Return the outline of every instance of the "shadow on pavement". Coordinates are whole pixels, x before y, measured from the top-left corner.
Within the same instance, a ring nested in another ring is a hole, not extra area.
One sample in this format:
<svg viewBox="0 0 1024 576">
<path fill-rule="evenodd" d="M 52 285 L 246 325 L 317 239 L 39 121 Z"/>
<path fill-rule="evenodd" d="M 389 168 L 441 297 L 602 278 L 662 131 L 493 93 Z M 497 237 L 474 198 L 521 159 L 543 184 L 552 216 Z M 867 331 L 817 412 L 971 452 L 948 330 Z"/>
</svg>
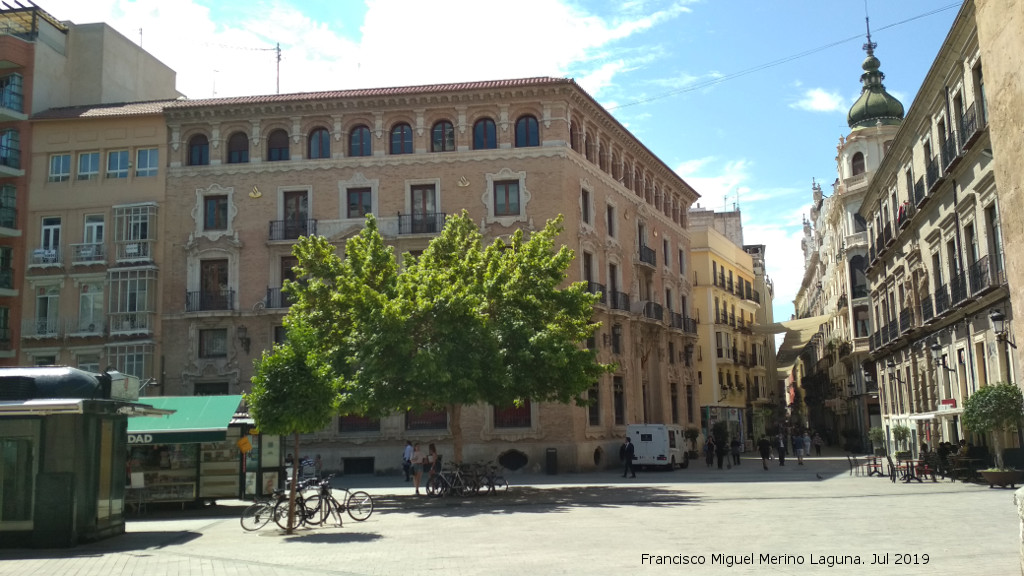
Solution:
<svg viewBox="0 0 1024 576">
<path fill-rule="evenodd" d="M 388 494 L 374 497 L 375 512 L 386 513 L 412 513 L 424 516 L 471 516 L 481 514 L 545 513 L 566 511 L 573 508 L 607 508 L 647 506 L 651 507 L 687 505 L 700 503 L 700 498 L 678 490 L 668 490 L 657 487 L 639 486 L 573 486 L 549 488 L 538 488 L 530 486 L 516 486 L 502 493 L 461 497 L 452 496 L 435 498 L 421 496 Z"/>
<path fill-rule="evenodd" d="M 371 542 L 383 538 L 378 534 L 351 532 L 343 532 L 340 530 L 346 530 L 352 526 L 347 524 L 346 527 L 338 528 L 339 532 L 318 532 L 307 534 L 294 534 L 284 538 L 285 542 L 306 543 L 323 543 L 327 544 Z"/>
<path fill-rule="evenodd" d="M 94 542 L 82 543 L 75 547 L 55 549 L 10 549 L 0 551 L 0 560 L 11 559 L 46 559 L 99 557 L 107 554 L 136 551 L 136 556 L 148 556 L 143 552 L 148 549 L 159 549 L 167 546 L 184 544 L 202 537 L 202 533 L 189 531 L 153 531 L 149 532 L 132 532 Z"/>
</svg>

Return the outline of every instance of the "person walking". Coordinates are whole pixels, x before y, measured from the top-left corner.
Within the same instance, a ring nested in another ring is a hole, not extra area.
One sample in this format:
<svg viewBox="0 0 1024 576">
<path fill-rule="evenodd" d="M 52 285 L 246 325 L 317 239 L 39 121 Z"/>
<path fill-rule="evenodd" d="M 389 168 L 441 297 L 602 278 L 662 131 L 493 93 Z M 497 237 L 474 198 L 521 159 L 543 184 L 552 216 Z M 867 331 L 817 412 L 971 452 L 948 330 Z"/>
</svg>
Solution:
<svg viewBox="0 0 1024 576">
<path fill-rule="evenodd" d="M 620 449 L 620 456 L 624 461 L 624 466 L 623 478 L 627 477 L 627 474 L 630 474 L 632 478 L 636 478 L 633 462 L 635 455 L 635 448 L 628 436 L 626 436 L 623 444 Z"/>
<path fill-rule="evenodd" d="M 426 463 L 426 457 L 420 449 L 420 445 L 417 443 L 413 445 L 413 450 L 411 460 L 413 467 L 413 479 L 415 491 L 415 495 L 420 495 L 420 491 L 419 491 L 423 470 Z"/>
<path fill-rule="evenodd" d="M 730 445 L 731 451 L 732 461 L 733 465 L 740 465 L 741 461 L 740 459 L 741 453 L 742 444 L 738 438 L 733 438 L 733 439 Z"/>
<path fill-rule="evenodd" d="M 783 433 L 779 432 L 776 437 L 775 444 L 775 449 L 776 449 L 779 462 L 779 466 L 784 466 L 785 460 L 786 450 L 786 446 L 785 437 Z"/>
<path fill-rule="evenodd" d="M 811 456 L 812 439 L 810 433 L 809 435 L 809 430 L 805 430 L 803 437 L 804 451 L 806 456 L 809 457 Z"/>
<path fill-rule="evenodd" d="M 812 443 L 815 449 L 816 456 L 821 456 L 821 449 L 823 444 L 824 443 L 819 433 L 815 433 L 812 439 Z"/>
<path fill-rule="evenodd" d="M 438 454 L 436 447 L 434 443 L 430 443 L 428 446 L 428 450 L 424 472 L 427 474 L 427 480 L 424 484 L 425 487 L 429 486 L 429 482 L 440 472 L 441 464 L 441 458 Z"/>
<path fill-rule="evenodd" d="M 761 457 L 764 470 L 768 470 L 768 461 L 771 456 L 771 443 L 766 434 L 762 436 L 757 445 Z"/>
<path fill-rule="evenodd" d="M 794 433 L 791 438 L 793 449 L 797 457 L 798 465 L 803 465 L 804 445 L 802 436 L 798 433 Z"/>
<path fill-rule="evenodd" d="M 405 476 L 405 481 L 409 482 L 412 476 L 412 468 L 413 446 L 411 441 L 407 441 L 403 453 L 403 469 Z"/>
<path fill-rule="evenodd" d="M 729 448 L 726 444 L 724 439 L 720 446 L 716 441 L 716 449 L 717 465 L 718 469 L 722 469 L 725 457 L 729 452 Z M 731 463 L 730 466 L 731 469 Z"/>
</svg>

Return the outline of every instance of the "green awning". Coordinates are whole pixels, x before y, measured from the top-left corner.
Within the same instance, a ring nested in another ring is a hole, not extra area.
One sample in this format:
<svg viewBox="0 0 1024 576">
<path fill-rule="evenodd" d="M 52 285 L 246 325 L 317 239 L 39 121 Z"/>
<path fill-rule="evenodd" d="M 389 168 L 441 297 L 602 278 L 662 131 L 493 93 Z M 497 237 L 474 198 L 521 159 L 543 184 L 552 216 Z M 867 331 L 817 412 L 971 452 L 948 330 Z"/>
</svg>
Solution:
<svg viewBox="0 0 1024 576">
<path fill-rule="evenodd" d="M 150 397 L 142 397 L 137 401 L 141 404 L 147 404 L 155 408 L 165 410 L 173 410 L 174 414 L 158 417 L 133 418 L 128 421 L 128 444 L 164 444 L 210 442 L 221 441 L 226 438 L 226 431 L 242 400 L 240 395 L 219 396 L 174 397 L 170 396 Z"/>
</svg>

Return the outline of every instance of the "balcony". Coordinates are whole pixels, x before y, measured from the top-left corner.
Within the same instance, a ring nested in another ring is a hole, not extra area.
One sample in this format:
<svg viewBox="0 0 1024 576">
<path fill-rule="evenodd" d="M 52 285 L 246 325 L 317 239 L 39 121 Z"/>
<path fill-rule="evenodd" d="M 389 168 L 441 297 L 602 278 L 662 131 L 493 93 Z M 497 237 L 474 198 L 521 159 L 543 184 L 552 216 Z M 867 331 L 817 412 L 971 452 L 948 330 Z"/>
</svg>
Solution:
<svg viewBox="0 0 1024 576">
<path fill-rule="evenodd" d="M 34 249 L 30 257 L 29 262 L 30 266 L 58 266 L 62 264 L 62 254 L 60 248 L 50 247 Z"/>
<path fill-rule="evenodd" d="M 11 231 L 15 231 L 15 233 L 9 235 L 17 235 L 17 229 L 18 225 L 17 220 L 17 210 L 13 207 L 2 206 L 0 209 L 0 229 L 6 229 Z M 0 234 L 4 234 L 4 231 L 0 230 Z"/>
<path fill-rule="evenodd" d="M 882 238 L 886 247 L 892 242 L 894 238 L 892 228 L 890 223 L 886 222 L 883 226 L 882 234 Z"/>
<path fill-rule="evenodd" d="M 685 317 L 681 314 L 669 310 L 669 325 L 673 328 L 682 330 Z"/>
<path fill-rule="evenodd" d="M 105 321 L 85 318 L 78 318 L 80 319 L 68 320 L 65 330 L 69 336 L 80 337 L 90 337 L 101 336 L 106 333 L 106 326 Z"/>
<path fill-rule="evenodd" d="M 926 185 L 929 196 L 933 194 L 937 186 L 941 183 L 944 178 L 939 168 L 938 159 L 933 157 L 928 162 L 926 166 Z"/>
<path fill-rule="evenodd" d="M 302 236 L 317 235 L 317 219 L 299 220 L 277 220 L 269 222 L 268 241 L 295 240 Z"/>
<path fill-rule="evenodd" d="M 614 291 L 609 292 L 610 298 L 610 308 L 617 310 L 630 311 L 630 302 L 629 293 Z"/>
<path fill-rule="evenodd" d="M 916 213 L 916 208 L 915 204 L 908 202 L 904 202 L 900 207 L 897 214 L 897 225 L 901 230 L 907 225 Z"/>
<path fill-rule="evenodd" d="M 438 234 L 443 228 L 447 213 L 426 213 L 422 214 L 398 214 L 398 235 L 423 234 Z"/>
<path fill-rule="evenodd" d="M 912 327 L 912 317 L 911 310 L 908 308 L 901 311 L 899 315 L 899 328 L 900 334 L 904 334 L 908 332 Z"/>
<path fill-rule="evenodd" d="M 968 150 L 974 143 L 980 135 L 984 128 L 983 121 L 979 123 L 979 119 L 977 115 L 975 105 L 971 104 L 965 113 L 961 121 L 961 143 L 964 150 Z"/>
<path fill-rule="evenodd" d="M 933 303 L 930 296 L 925 296 L 921 306 L 922 310 L 922 318 L 925 323 L 933 319 L 935 315 L 933 307 Z"/>
<path fill-rule="evenodd" d="M 595 294 L 599 296 L 598 302 L 603 305 L 607 303 L 606 290 L 605 285 L 595 282 L 587 281 L 587 285 L 586 290 L 588 293 Z"/>
<path fill-rule="evenodd" d="M 963 274 L 959 274 L 951 279 L 950 285 L 951 293 L 951 304 L 956 305 L 966 300 L 970 295 L 967 289 L 967 282 L 966 278 Z"/>
<path fill-rule="evenodd" d="M 944 284 L 937 289 L 934 294 L 935 315 L 943 315 L 950 307 L 949 295 L 947 285 Z"/>
<path fill-rule="evenodd" d="M 685 333 L 695 335 L 697 334 L 697 322 L 695 319 L 688 317 L 684 317 L 683 324 L 683 329 Z"/>
<path fill-rule="evenodd" d="M 844 242 L 847 250 L 859 248 L 867 248 L 869 244 L 868 241 L 868 236 L 866 231 L 860 231 L 846 236 Z"/>
<path fill-rule="evenodd" d="M 976 295 L 992 287 L 992 280 L 989 265 L 989 256 L 986 255 L 970 266 L 969 272 L 969 279 L 971 295 Z"/>
<path fill-rule="evenodd" d="M 657 262 L 657 258 L 656 251 L 649 247 L 641 244 L 639 248 L 639 257 L 640 261 L 651 266 L 656 266 Z"/>
<path fill-rule="evenodd" d="M 116 260 L 119 262 L 147 262 L 151 260 L 152 256 L 153 241 L 146 239 L 118 241 L 116 244 Z"/>
<path fill-rule="evenodd" d="M 659 322 L 663 320 L 663 306 L 653 301 L 643 302 L 642 312 L 643 316 L 649 319 L 659 321 Z"/>
<path fill-rule="evenodd" d="M 231 289 L 226 290 L 210 291 L 194 291 L 186 292 L 186 312 L 215 311 L 234 310 L 235 291 Z"/>
<path fill-rule="evenodd" d="M 24 175 L 24 170 L 21 169 L 20 162 L 20 144 L 16 131 L 10 130 L 0 133 L 0 177 L 19 177 Z"/>
<path fill-rule="evenodd" d="M 152 332 L 152 313 L 141 311 L 131 311 L 129 312 L 117 312 L 108 314 L 108 320 L 110 324 L 110 335 L 116 335 L 147 334 Z"/>
<path fill-rule="evenodd" d="M 918 178 L 914 185 L 913 191 L 914 203 L 919 208 L 926 203 L 929 197 L 927 196 L 925 183 L 923 178 Z"/>
<path fill-rule="evenodd" d="M 13 73 L 0 78 L 0 122 L 8 122 L 23 121 L 27 119 L 27 116 L 24 112 L 23 82 L 21 74 Z"/>
<path fill-rule="evenodd" d="M 106 257 L 105 245 L 101 243 L 84 243 L 80 244 L 71 244 L 72 256 L 72 264 L 84 264 L 101 263 L 105 261 Z"/>
<path fill-rule="evenodd" d="M 9 290 L 15 290 L 14 281 L 14 269 L 9 267 L 5 268 L 0 268 L 0 289 Z"/>
<path fill-rule="evenodd" d="M 292 303 L 291 297 L 288 293 L 283 293 L 281 287 L 275 288 L 268 288 L 265 303 L 266 309 L 280 309 L 289 308 Z"/>
<path fill-rule="evenodd" d="M 34 318 L 22 321 L 22 332 L 21 336 L 25 338 L 54 338 L 61 335 L 61 328 L 62 320 L 55 318 Z"/>
<path fill-rule="evenodd" d="M 943 166 L 947 173 L 953 169 L 962 157 L 961 150 L 957 143 L 956 133 L 951 133 L 942 143 L 940 147 Z"/>
</svg>

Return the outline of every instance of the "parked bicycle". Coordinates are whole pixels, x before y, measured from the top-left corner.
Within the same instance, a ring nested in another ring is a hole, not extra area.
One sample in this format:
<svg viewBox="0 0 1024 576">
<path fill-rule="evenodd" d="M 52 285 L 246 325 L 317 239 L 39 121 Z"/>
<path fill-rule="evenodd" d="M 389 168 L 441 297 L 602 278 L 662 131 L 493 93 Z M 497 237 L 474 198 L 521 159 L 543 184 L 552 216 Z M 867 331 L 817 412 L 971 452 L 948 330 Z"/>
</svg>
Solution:
<svg viewBox="0 0 1024 576">
<path fill-rule="evenodd" d="M 259 498 L 252 504 L 243 511 L 240 521 L 243 528 L 248 531 L 254 531 L 259 529 L 266 525 L 270 520 L 274 518 L 275 509 L 279 501 L 288 498 L 285 489 L 275 489 L 270 497 L 263 498 Z"/>
<path fill-rule="evenodd" d="M 374 504 L 371 496 L 363 491 L 352 492 L 345 488 L 338 489 L 345 494 L 341 500 L 335 498 L 330 481 L 335 475 L 331 474 L 325 477 L 318 485 L 319 489 L 317 494 L 305 499 L 304 510 L 306 514 L 305 524 L 321 525 L 325 523 L 331 518 L 335 518 L 335 525 L 342 526 L 342 514 L 347 513 L 355 521 L 365 521 L 373 512 Z"/>
<path fill-rule="evenodd" d="M 457 464 L 446 464 L 440 473 L 435 475 L 427 484 L 427 495 L 431 497 L 472 495 L 481 493 L 494 494 L 500 491 L 508 491 L 508 482 L 501 474 L 501 468 L 492 462 L 484 464 L 461 465 Z"/>
<path fill-rule="evenodd" d="M 308 489 L 316 487 L 319 481 L 313 478 L 298 482 L 296 487 L 295 510 L 293 528 L 301 527 L 305 523 L 306 519 L 310 514 L 306 504 L 307 500 L 303 493 Z M 289 521 L 289 513 L 290 503 L 287 494 L 275 504 L 272 518 L 280 528 L 287 530 Z"/>
</svg>

